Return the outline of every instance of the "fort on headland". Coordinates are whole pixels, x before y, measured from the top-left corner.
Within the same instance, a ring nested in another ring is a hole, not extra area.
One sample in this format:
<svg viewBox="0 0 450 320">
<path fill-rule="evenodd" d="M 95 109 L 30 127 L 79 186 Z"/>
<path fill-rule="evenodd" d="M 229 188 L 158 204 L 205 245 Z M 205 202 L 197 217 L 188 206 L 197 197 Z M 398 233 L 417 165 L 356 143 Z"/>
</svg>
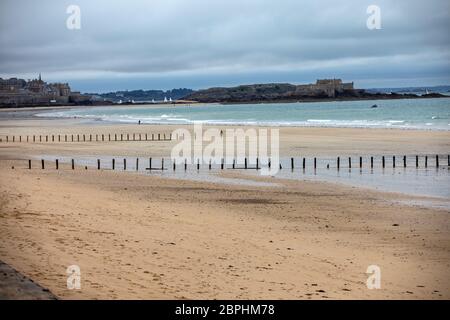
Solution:
<svg viewBox="0 0 450 320">
<path fill-rule="evenodd" d="M 340 97 L 358 97 L 364 95 L 364 90 L 360 89 L 355 89 L 353 82 L 344 82 L 340 79 L 321 79 L 316 81 L 317 83 L 297 85 L 286 83 L 277 83 L 261 84 L 243 85 L 235 87 L 219 87 L 196 91 L 184 99 L 202 102 L 241 102 L 264 101 L 288 101 L 297 100 L 320 99 L 334 99 Z"/>
<path fill-rule="evenodd" d="M 15 78 L 5 79 L 0 78 L 0 106 L 28 106 L 51 105 L 79 104 L 88 103 L 92 96 L 82 94 L 77 91 L 72 91 L 68 83 L 48 83 L 42 80 L 40 73 L 38 79 L 27 80 Z"/>
</svg>

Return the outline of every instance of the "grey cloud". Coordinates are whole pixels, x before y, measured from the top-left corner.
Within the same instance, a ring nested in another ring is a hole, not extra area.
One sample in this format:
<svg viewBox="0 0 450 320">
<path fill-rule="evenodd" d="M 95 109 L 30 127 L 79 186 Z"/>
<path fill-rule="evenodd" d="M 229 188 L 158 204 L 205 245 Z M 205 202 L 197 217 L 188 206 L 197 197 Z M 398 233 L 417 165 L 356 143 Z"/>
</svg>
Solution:
<svg viewBox="0 0 450 320">
<path fill-rule="evenodd" d="M 449 82 L 450 62 L 449 16 L 450 4 L 448 0 L 415 1 L 361 0 L 335 1 L 328 0 L 314 1 L 283 0 L 279 1 L 245 0 L 165 0 L 116 2 L 103 0 L 99 1 L 49 1 L 3 0 L 0 4 L 0 76 L 21 75 L 42 72 L 53 80 L 75 80 L 80 82 L 85 78 L 99 83 L 109 77 L 128 80 L 136 86 L 161 79 L 168 83 L 189 85 L 188 80 L 206 85 L 230 84 L 246 81 L 271 81 L 289 73 L 286 82 L 298 75 L 297 82 L 314 79 L 315 75 L 345 76 L 349 79 L 368 79 L 374 74 L 382 85 L 383 75 L 386 81 L 397 78 L 401 81 L 423 77 L 425 81 Z M 366 27 L 366 7 L 374 3 L 381 7 L 382 30 L 369 31 Z M 73 3 L 81 7 L 82 30 L 72 31 L 65 27 L 67 6 Z M 235 74 L 235 81 L 230 80 Z M 398 76 L 392 73 L 397 70 Z"/>
</svg>

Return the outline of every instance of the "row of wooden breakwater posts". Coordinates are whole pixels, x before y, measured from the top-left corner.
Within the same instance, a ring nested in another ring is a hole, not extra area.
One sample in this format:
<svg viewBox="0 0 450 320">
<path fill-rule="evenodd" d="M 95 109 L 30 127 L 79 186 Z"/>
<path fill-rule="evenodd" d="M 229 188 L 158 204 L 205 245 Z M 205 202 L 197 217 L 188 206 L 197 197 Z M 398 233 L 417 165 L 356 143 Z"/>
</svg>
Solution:
<svg viewBox="0 0 450 320">
<path fill-rule="evenodd" d="M 140 133 L 126 134 L 120 133 L 122 134 L 70 134 L 44 135 L 8 136 L 0 137 L 0 142 L 34 142 L 32 143 L 41 142 L 94 142 L 129 141 L 172 141 L 172 134 L 160 133 Z"/>
<path fill-rule="evenodd" d="M 444 156 L 436 155 L 430 159 L 428 155 L 420 156 L 416 155 L 414 164 L 415 168 L 423 167 L 427 168 L 431 166 L 438 168 L 445 165 L 443 160 Z M 243 163 L 238 163 L 234 158 L 230 167 L 226 165 L 223 158 L 220 163 L 220 169 L 254 169 L 258 170 L 261 169 L 261 163 L 258 157 L 252 166 L 245 157 Z M 352 169 L 352 167 L 363 169 L 363 157 L 359 157 L 359 166 L 354 164 L 351 157 L 348 157 L 348 161 L 347 166 L 341 166 L 341 157 L 336 157 L 336 169 L 345 168 Z M 148 167 L 144 168 L 149 171 L 156 170 L 168 170 L 171 168 L 165 166 L 165 159 L 161 158 L 160 166 L 153 166 L 154 163 L 152 158 L 148 158 Z M 403 156 L 401 163 L 397 163 L 397 157 L 392 155 L 391 162 L 392 168 L 401 167 L 405 168 L 408 166 L 407 162 L 408 156 Z M 116 158 L 111 159 L 111 166 L 106 167 L 102 165 L 101 160 L 97 158 L 97 170 L 106 169 L 116 170 Z M 287 169 L 295 170 L 296 164 L 295 157 L 290 158 L 290 165 Z M 381 168 L 387 168 L 387 156 L 381 156 Z M 304 171 L 307 167 L 307 162 L 307 158 L 300 158 L 301 162 L 300 166 Z M 315 158 L 308 159 L 313 161 L 309 166 L 315 170 L 319 159 Z M 365 166 L 373 169 L 375 165 L 373 156 L 369 158 L 370 162 Z M 136 158 L 134 169 L 139 172 L 139 158 Z M 125 157 L 122 162 L 124 171 L 127 171 L 127 160 Z M 40 159 L 40 168 L 45 169 L 46 160 Z M 273 164 L 269 157 L 264 164 L 270 168 Z M 187 159 L 181 165 L 185 171 L 188 169 L 188 162 Z M 202 167 L 199 158 L 195 165 L 198 171 Z M 446 166 L 450 168 L 450 155 L 445 155 L 447 162 Z M 75 159 L 71 159 L 71 169 L 75 171 Z M 176 171 L 176 161 L 171 161 L 172 170 Z M 59 171 L 59 159 L 55 159 L 55 168 Z M 28 160 L 28 169 L 33 169 L 32 160 Z M 207 169 L 212 170 L 212 161 L 210 160 Z M 283 169 L 281 162 L 278 164 L 280 170 Z M 324 168 L 330 169 L 330 162 Z M 83 167 L 87 169 L 88 165 Z M 433 163 L 430 162 L 434 159 Z"/>
</svg>

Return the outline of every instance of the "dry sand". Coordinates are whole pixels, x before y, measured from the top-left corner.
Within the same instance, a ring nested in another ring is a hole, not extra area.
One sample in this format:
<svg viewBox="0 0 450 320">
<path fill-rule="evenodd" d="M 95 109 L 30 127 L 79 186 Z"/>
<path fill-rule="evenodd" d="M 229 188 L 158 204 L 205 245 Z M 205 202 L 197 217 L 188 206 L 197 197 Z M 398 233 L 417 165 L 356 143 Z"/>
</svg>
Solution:
<svg viewBox="0 0 450 320">
<path fill-rule="evenodd" d="M 167 155 L 174 142 L 94 142 L 90 143 L 8 143 L 0 143 L 0 235 L 0 259 L 64 299 L 147 299 L 182 298 L 224 299 L 228 298 L 281 299 L 337 298 L 376 299 L 407 298 L 450 299 L 450 223 L 448 210 L 402 205 L 398 201 L 410 201 L 412 197 L 398 194 L 377 192 L 325 183 L 277 180 L 279 187 L 259 187 L 224 185 L 167 179 L 130 173 L 90 170 L 50 170 L 11 168 L 15 162 L 10 160 L 38 154 L 92 155 L 96 154 L 153 155 Z M 282 153 L 309 155 L 449 152 L 449 132 L 348 129 L 281 128 Z M 110 125 L 88 126 L 75 120 L 20 120 L 0 121 L 0 135 L 29 134 L 170 132 L 173 128 L 165 126 Z M 65 268 L 73 264 L 80 265 L 82 290 L 67 290 Z M 369 290 L 366 286 L 366 268 L 374 264 L 380 266 L 382 278 L 380 290 Z"/>
</svg>

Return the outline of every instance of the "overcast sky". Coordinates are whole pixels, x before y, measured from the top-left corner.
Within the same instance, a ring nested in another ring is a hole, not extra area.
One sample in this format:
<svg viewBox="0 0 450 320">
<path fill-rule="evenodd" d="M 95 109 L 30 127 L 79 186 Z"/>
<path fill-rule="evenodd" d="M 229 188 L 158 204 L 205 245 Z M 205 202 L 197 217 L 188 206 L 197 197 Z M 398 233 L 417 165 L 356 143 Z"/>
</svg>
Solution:
<svg viewBox="0 0 450 320">
<path fill-rule="evenodd" d="M 149 0 L 145 1 L 53 0 L 0 0 L 0 77 L 35 78 L 40 71 L 44 80 L 69 82 L 73 88 L 85 92 L 131 89 L 168 89 L 178 87 L 198 88 L 235 85 L 245 83 L 283 82 L 300 83 L 314 82 L 318 78 L 341 78 L 347 81 L 355 81 L 356 87 L 391 87 L 450 84 L 450 0 L 305 0 Z M 66 27 L 67 7 L 73 3 L 81 8 L 81 30 L 71 30 Z M 366 25 L 368 5 L 377 4 L 381 10 L 381 30 L 369 30 Z"/>
</svg>

